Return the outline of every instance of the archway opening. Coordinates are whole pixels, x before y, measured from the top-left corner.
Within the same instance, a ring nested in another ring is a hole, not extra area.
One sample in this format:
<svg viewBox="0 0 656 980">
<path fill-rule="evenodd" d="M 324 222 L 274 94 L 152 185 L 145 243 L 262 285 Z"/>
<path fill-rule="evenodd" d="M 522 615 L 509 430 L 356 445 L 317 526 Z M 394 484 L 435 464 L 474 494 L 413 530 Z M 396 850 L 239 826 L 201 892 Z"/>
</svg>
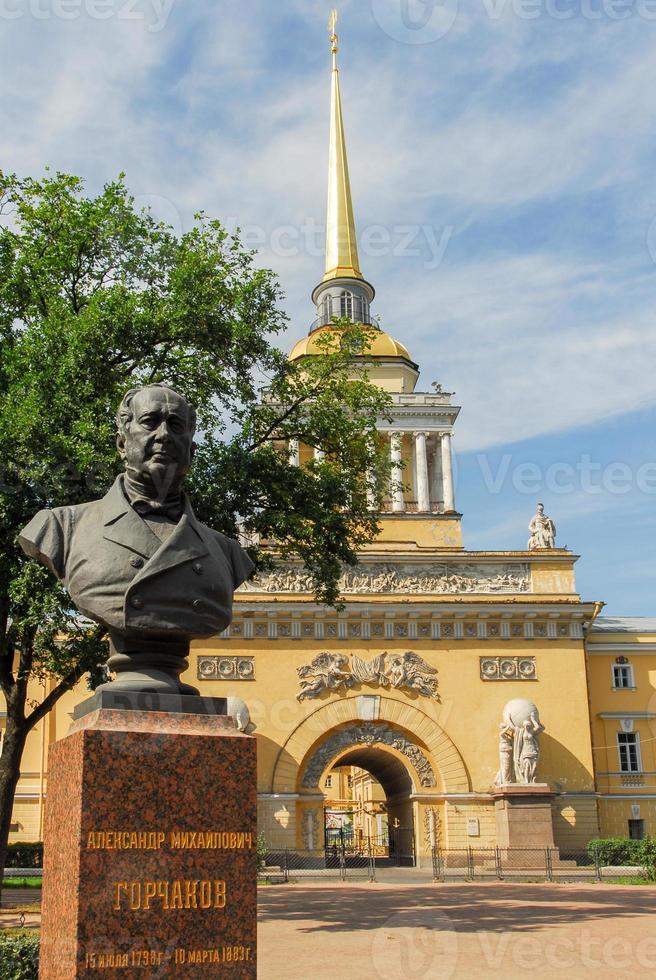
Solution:
<svg viewBox="0 0 656 980">
<path fill-rule="evenodd" d="M 319 784 L 324 794 L 324 839 L 327 857 L 340 851 L 346 856 L 375 855 L 377 861 L 398 866 L 415 866 L 415 840 L 413 804 L 411 798 L 413 783 L 408 769 L 396 755 L 382 749 L 369 746 L 359 746 L 343 755 L 325 770 Z"/>
</svg>

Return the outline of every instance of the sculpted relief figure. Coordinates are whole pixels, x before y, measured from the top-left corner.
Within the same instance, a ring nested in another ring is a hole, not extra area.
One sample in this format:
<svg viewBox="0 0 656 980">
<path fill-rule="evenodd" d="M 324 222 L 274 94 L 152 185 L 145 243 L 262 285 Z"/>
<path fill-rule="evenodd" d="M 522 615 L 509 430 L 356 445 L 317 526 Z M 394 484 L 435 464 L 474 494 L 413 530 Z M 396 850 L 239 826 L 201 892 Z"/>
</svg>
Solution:
<svg viewBox="0 0 656 980">
<path fill-rule="evenodd" d="M 430 665 L 422 658 L 413 652 L 409 651 L 401 654 L 387 654 L 386 659 L 386 668 L 385 675 L 393 688 L 406 688 L 410 690 L 414 690 L 427 697 L 438 699 L 437 686 L 437 680 L 432 675 L 437 675 L 437 670 Z"/>
<path fill-rule="evenodd" d="M 528 542 L 528 550 L 545 549 L 551 549 L 555 547 L 555 540 L 556 530 L 555 525 L 551 518 L 544 514 L 544 505 L 538 502 L 536 513 L 531 520 L 528 527 L 531 536 Z"/>
<path fill-rule="evenodd" d="M 400 654 L 388 654 L 384 652 L 365 662 L 354 653 L 349 670 L 349 655 L 323 651 L 310 663 L 297 668 L 302 691 L 296 696 L 299 701 L 320 696 L 325 691 L 336 690 L 343 686 L 348 688 L 365 683 L 416 691 L 423 696 L 439 700 L 436 676 L 437 670 L 411 650 Z"/>
<path fill-rule="evenodd" d="M 348 663 L 348 655 L 332 654 L 328 652 L 322 652 L 309 664 L 297 668 L 302 689 L 297 696 L 298 701 L 316 697 L 326 690 L 335 690 L 342 685 L 351 686 L 354 681 L 352 673 L 348 670 L 343 669 Z"/>
<path fill-rule="evenodd" d="M 80 612 L 108 628 L 111 646 L 109 666 L 118 676 L 111 686 L 116 689 L 198 694 L 196 689 L 178 681 L 185 667 L 190 640 L 220 634 L 231 621 L 233 592 L 250 574 L 254 565 L 238 543 L 198 521 L 181 486 L 195 453 L 196 410 L 184 397 L 166 385 L 154 384 L 126 392 L 117 414 L 117 447 L 126 468 L 102 500 L 39 511 L 18 539 L 25 553 L 41 562 L 63 583 Z"/>
<path fill-rule="evenodd" d="M 385 593 L 414 594 L 476 592 L 500 592 L 529 591 L 530 584 L 527 565 L 501 566 L 478 566 L 470 564 L 427 566 L 414 565 L 404 562 L 395 567 L 377 564 L 363 565 L 357 570 L 346 570 L 339 579 L 339 590 L 341 594 L 376 594 Z M 259 576 L 244 585 L 244 591 L 273 593 L 278 592 L 309 593 L 313 591 L 312 575 L 301 567 L 283 566 Z"/>
</svg>

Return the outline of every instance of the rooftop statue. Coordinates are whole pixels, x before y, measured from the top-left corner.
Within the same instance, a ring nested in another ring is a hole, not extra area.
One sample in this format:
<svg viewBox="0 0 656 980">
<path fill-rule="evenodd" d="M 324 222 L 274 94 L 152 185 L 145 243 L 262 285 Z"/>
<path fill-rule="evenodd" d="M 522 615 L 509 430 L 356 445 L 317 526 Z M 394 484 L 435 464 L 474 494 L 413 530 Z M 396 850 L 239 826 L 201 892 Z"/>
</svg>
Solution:
<svg viewBox="0 0 656 980">
<path fill-rule="evenodd" d="M 556 530 L 555 525 L 551 518 L 544 514 L 544 505 L 538 502 L 536 512 L 529 524 L 528 528 L 531 535 L 528 542 L 528 550 L 545 549 L 551 549 L 555 547 L 555 540 Z"/>
<path fill-rule="evenodd" d="M 126 468 L 101 500 L 39 511 L 18 537 L 25 554 L 41 562 L 63 583 L 80 612 L 108 628 L 111 647 L 109 669 L 117 674 L 111 689 L 196 694 L 196 689 L 179 681 L 179 675 L 186 667 L 190 640 L 221 633 L 231 622 L 233 592 L 250 574 L 254 565 L 239 543 L 197 521 L 182 485 L 195 453 L 196 408 L 171 388 L 158 383 L 127 391 L 117 412 L 117 447 Z"/>
</svg>

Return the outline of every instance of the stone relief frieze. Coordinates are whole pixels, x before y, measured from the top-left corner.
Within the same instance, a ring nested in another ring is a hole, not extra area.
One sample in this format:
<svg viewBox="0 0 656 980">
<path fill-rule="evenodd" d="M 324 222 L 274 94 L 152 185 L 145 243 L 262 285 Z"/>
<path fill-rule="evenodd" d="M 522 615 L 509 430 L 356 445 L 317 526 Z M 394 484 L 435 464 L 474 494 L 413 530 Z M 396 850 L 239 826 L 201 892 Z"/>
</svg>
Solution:
<svg viewBox="0 0 656 980">
<path fill-rule="evenodd" d="M 377 684 L 383 687 L 412 691 L 434 700 L 439 700 L 436 675 L 438 671 L 415 652 L 391 653 L 383 652 L 367 662 L 356 655 L 351 655 L 349 665 L 349 655 L 322 651 L 310 663 L 297 668 L 301 689 L 297 696 L 298 701 L 319 697 L 323 692 L 350 688 L 357 684 Z"/>
<path fill-rule="evenodd" d="M 510 593 L 530 591 L 530 569 L 528 563 L 512 563 L 480 564 L 457 562 L 435 563 L 431 565 L 407 562 L 366 564 L 344 571 L 339 581 L 340 594 L 413 594 Z M 313 589 L 312 577 L 304 568 L 292 565 L 282 565 L 243 584 L 238 591 L 262 593 L 311 593 Z"/>
<path fill-rule="evenodd" d="M 492 656 L 492 657 L 479 657 L 481 679 L 486 680 L 537 680 L 536 658 L 532 656 Z"/>
<path fill-rule="evenodd" d="M 372 746 L 376 744 L 386 745 L 396 750 L 407 758 L 417 773 L 422 786 L 431 787 L 437 785 L 434 772 L 428 759 L 421 749 L 404 735 L 392 729 L 388 725 L 366 722 L 359 725 L 352 725 L 337 732 L 320 745 L 310 758 L 305 770 L 303 785 L 306 789 L 317 787 L 322 774 L 331 760 L 346 748 L 364 745 Z"/>
<path fill-rule="evenodd" d="M 203 655 L 198 657 L 197 666 L 197 679 L 240 680 L 255 680 L 254 656 L 239 656 Z"/>
</svg>

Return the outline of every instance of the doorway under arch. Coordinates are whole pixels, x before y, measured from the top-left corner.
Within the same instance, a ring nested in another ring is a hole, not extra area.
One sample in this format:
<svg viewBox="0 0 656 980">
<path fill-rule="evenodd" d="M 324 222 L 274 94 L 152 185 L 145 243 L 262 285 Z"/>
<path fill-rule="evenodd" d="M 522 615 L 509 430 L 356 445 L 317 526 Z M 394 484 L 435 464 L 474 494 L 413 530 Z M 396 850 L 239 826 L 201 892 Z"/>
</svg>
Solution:
<svg viewBox="0 0 656 980">
<path fill-rule="evenodd" d="M 336 760 L 329 762 L 319 781 L 319 788 L 324 794 L 323 815 L 323 837 L 326 856 L 336 856 L 339 850 L 346 860 L 373 854 L 379 863 L 401 866 L 414 866 L 416 862 L 415 817 L 412 795 L 415 788 L 411 774 L 403 760 L 387 749 L 368 745 L 358 745 L 347 751 Z"/>
</svg>

